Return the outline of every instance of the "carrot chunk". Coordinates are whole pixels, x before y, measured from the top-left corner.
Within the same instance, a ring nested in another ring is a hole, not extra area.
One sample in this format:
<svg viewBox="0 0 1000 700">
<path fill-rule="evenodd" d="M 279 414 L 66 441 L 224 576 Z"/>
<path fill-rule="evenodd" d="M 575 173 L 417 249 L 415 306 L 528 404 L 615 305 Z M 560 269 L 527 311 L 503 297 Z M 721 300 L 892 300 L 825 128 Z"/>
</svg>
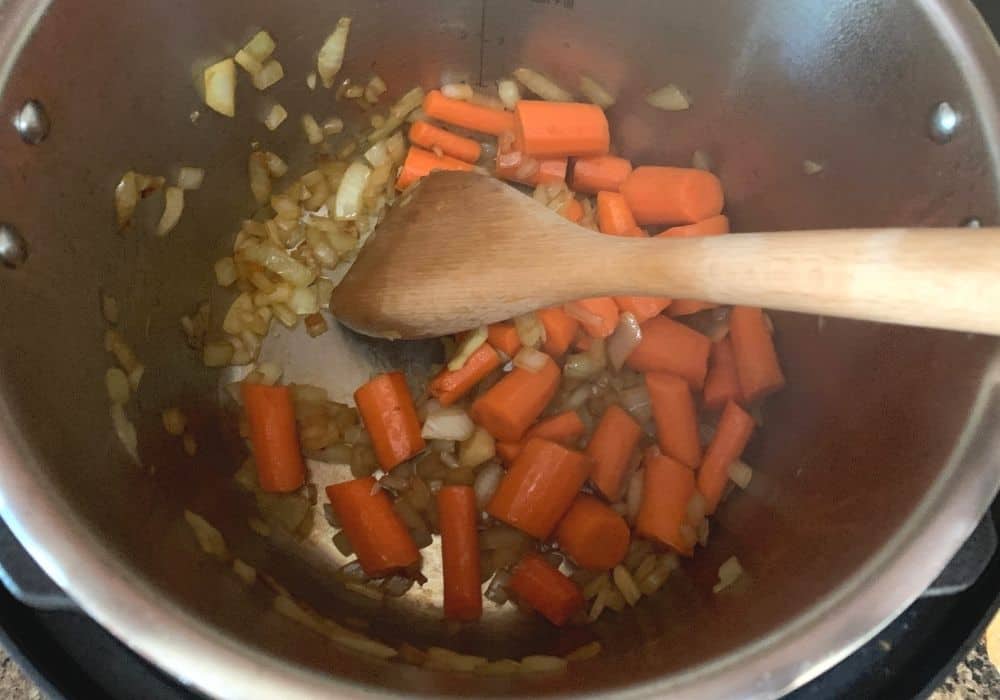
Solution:
<svg viewBox="0 0 1000 700">
<path fill-rule="evenodd" d="M 457 135 L 423 121 L 417 121 L 412 124 L 408 133 L 409 141 L 432 152 L 436 147 L 446 155 L 474 164 L 479 159 L 481 152 L 481 147 L 479 143 L 471 139 Z"/>
<path fill-rule="evenodd" d="M 559 357 L 567 351 L 575 336 L 579 326 L 578 322 L 561 308 L 554 307 L 537 311 L 536 315 L 545 329 L 546 338 L 543 344 L 543 350 L 554 357 Z"/>
<path fill-rule="evenodd" d="M 593 104 L 519 100 L 514 111 L 517 139 L 526 155 L 537 158 L 558 158 L 568 156 L 595 156 L 607 154 L 610 144 L 610 135 L 608 122 L 604 110 Z"/>
<path fill-rule="evenodd" d="M 714 436 L 707 449 L 698 474 L 698 487 L 706 500 L 706 512 L 710 515 L 714 513 L 721 499 L 725 487 L 729 479 L 728 466 L 740 457 L 753 432 L 754 424 L 752 417 L 735 403 L 731 401 L 726 404 L 721 416 Z"/>
<path fill-rule="evenodd" d="M 448 170 L 471 171 L 473 166 L 463 161 L 447 156 L 438 156 L 431 152 L 415 146 L 411 146 L 396 182 L 396 188 L 400 191 L 404 190 L 418 180 L 436 170 Z"/>
<path fill-rule="evenodd" d="M 642 497 L 636 521 L 636 534 L 655 540 L 686 556 L 692 556 L 694 542 L 683 535 L 681 530 L 687 523 L 687 511 L 689 502 L 695 491 L 695 475 L 693 471 L 673 458 L 663 455 L 647 454 L 644 460 L 644 472 Z"/>
<path fill-rule="evenodd" d="M 577 412 L 572 410 L 567 410 L 537 423 L 527 431 L 526 438 L 536 437 L 546 439 L 567 446 L 571 446 L 586 432 L 586 427 Z"/>
<path fill-rule="evenodd" d="M 558 525 L 555 536 L 561 550 L 571 556 L 576 563 L 585 569 L 598 570 L 609 570 L 622 562 L 628 550 L 630 539 L 629 527 L 621 515 L 593 496 L 579 495 Z"/>
<path fill-rule="evenodd" d="M 762 310 L 754 307 L 737 307 L 733 308 L 730 314 L 730 336 L 736 361 L 738 375 L 743 396 L 747 402 L 754 402 L 782 388 L 786 382 L 778 360 L 772 337 L 765 324 Z"/>
<path fill-rule="evenodd" d="M 535 186 L 542 184 L 552 184 L 565 181 L 568 167 L 568 158 L 544 159 L 537 159 L 525 155 L 516 140 L 509 144 L 502 138 L 498 141 L 495 174 L 498 178 Z"/>
<path fill-rule="evenodd" d="M 457 370 L 450 370 L 446 368 L 431 380 L 428 386 L 429 393 L 440 401 L 443 406 L 448 406 L 464 396 L 480 381 L 501 365 L 501 360 L 495 349 L 489 343 L 485 343 L 470 355 L 463 366 Z"/>
<path fill-rule="evenodd" d="M 443 486 L 437 496 L 437 500 L 441 537 L 441 546 L 444 592 L 444 614 L 447 619 L 466 621 L 480 619 L 482 612 L 482 598 L 477 523 L 479 515 L 475 492 L 471 486 Z"/>
<path fill-rule="evenodd" d="M 720 410 L 730 401 L 742 402 L 742 396 L 737 369 L 736 361 L 730 337 L 726 337 L 714 343 L 710 354 L 709 367 L 703 391 L 703 402 L 705 407 L 712 410 Z"/>
<path fill-rule="evenodd" d="M 586 453 L 592 460 L 590 479 L 595 488 L 609 500 L 614 501 L 620 497 L 624 480 L 632 454 L 637 445 L 642 431 L 640 425 L 623 409 L 617 405 L 611 405 L 605 411 L 586 448 Z"/>
<path fill-rule="evenodd" d="M 646 237 L 645 233 L 638 225 L 624 196 L 617 192 L 603 191 L 597 193 L 597 212 L 598 228 L 604 234 L 631 237 Z"/>
<path fill-rule="evenodd" d="M 473 420 L 498 440 L 510 442 L 519 440 L 548 404 L 557 391 L 561 375 L 559 367 L 550 358 L 540 371 L 535 372 L 518 367 L 514 369 L 473 403 L 470 413 Z"/>
<path fill-rule="evenodd" d="M 524 601 L 555 625 L 562 626 L 578 611 L 584 607 L 584 599 L 581 591 L 575 583 L 535 554 L 527 554 L 515 567 L 509 586 L 518 598 Z"/>
<path fill-rule="evenodd" d="M 423 450 L 425 445 L 413 400 L 403 374 L 398 371 L 378 375 L 357 390 L 354 395 L 356 405 L 372 440 L 374 451 L 382 469 L 389 471 Z"/>
<path fill-rule="evenodd" d="M 728 217 L 720 214 L 695 223 L 671 227 L 653 237 L 660 238 L 695 237 L 723 235 L 730 232 L 730 223 Z"/>
<path fill-rule="evenodd" d="M 693 469 L 698 467 L 701 461 L 702 455 L 695 404 L 687 381 L 672 374 L 661 372 L 653 372 L 645 374 L 645 381 L 650 398 L 659 447 L 663 453 L 678 460 Z"/>
<path fill-rule="evenodd" d="M 423 110 L 430 117 L 447 123 L 468 129 L 497 136 L 506 132 L 515 133 L 515 116 L 509 112 L 446 97 L 438 90 L 432 90 L 426 94 L 423 104 Z"/>
<path fill-rule="evenodd" d="M 630 368 L 643 372 L 665 371 L 683 377 L 695 389 L 702 389 L 707 369 L 707 362 L 712 343 L 707 337 L 688 327 L 659 315 L 642 324 L 642 340 L 625 361 Z"/>
<path fill-rule="evenodd" d="M 672 304 L 672 299 L 661 297 L 635 296 L 627 297 L 613 297 L 621 312 L 625 312 L 632 313 L 638 323 L 642 324 L 648 320 L 659 315 Z"/>
<path fill-rule="evenodd" d="M 305 480 L 305 468 L 301 453 L 290 390 L 284 386 L 271 386 L 242 382 L 241 392 L 250 427 L 250 437 L 257 469 L 258 481 L 263 490 L 269 492 L 291 492 L 301 487 Z"/>
<path fill-rule="evenodd" d="M 619 317 L 618 306 L 611 297 L 597 297 L 570 302 L 564 305 L 564 310 L 581 324 L 588 334 L 595 338 L 605 338 L 612 334 L 617 326 Z"/>
<path fill-rule="evenodd" d="M 634 169 L 619 190 L 625 197 L 639 225 L 654 224 L 686 224 L 698 222 L 720 214 L 724 204 L 722 187 L 718 178 L 711 173 L 691 168 L 644 166 Z"/>
<path fill-rule="evenodd" d="M 512 358 L 516 355 L 521 346 L 521 342 L 513 323 L 511 322 L 492 323 L 488 328 L 488 333 L 487 342 L 497 350 Z"/>
<path fill-rule="evenodd" d="M 618 192 L 620 186 L 632 171 L 632 163 L 628 160 L 620 157 L 609 155 L 604 155 L 585 158 L 580 158 L 576 160 L 573 167 L 571 188 L 575 191 L 592 194 L 596 194 L 602 191 Z"/>
</svg>

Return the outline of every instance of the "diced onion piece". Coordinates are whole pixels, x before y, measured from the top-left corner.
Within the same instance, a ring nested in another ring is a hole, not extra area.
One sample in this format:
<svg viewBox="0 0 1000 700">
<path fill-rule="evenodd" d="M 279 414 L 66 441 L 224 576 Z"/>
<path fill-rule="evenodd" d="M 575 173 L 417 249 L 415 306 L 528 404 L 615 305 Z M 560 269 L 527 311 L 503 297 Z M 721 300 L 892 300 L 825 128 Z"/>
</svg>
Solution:
<svg viewBox="0 0 1000 700">
<path fill-rule="evenodd" d="M 605 343 L 603 339 L 593 339 L 590 347 L 586 352 L 574 354 L 567 357 L 563 370 L 564 376 L 577 379 L 590 379 L 595 377 L 606 368 L 607 362 L 605 348 Z"/>
<path fill-rule="evenodd" d="M 304 324 L 308 335 L 315 338 L 327 332 L 329 327 L 323 315 L 317 312 L 307 315 L 304 320 Z M 329 300 L 329 295 L 326 295 L 325 299 Z"/>
<path fill-rule="evenodd" d="M 602 644 L 598 641 L 593 641 L 578 648 L 564 657 L 569 662 L 580 662 L 589 660 L 599 655 L 602 649 Z"/>
<path fill-rule="evenodd" d="M 484 593 L 485 598 L 498 605 L 502 605 L 510 599 L 506 588 L 510 581 L 511 575 L 508 571 L 497 571 Z"/>
<path fill-rule="evenodd" d="M 486 342 L 488 334 L 488 330 L 486 326 L 481 326 L 467 333 L 459 345 L 453 358 L 449 361 L 447 366 L 449 370 L 454 371 L 460 370 L 475 351 Z"/>
<path fill-rule="evenodd" d="M 262 206 L 268 202 L 271 196 L 272 186 L 268 167 L 267 154 L 256 151 L 250 154 L 248 164 L 248 168 L 250 187 L 255 201 L 258 205 Z"/>
<path fill-rule="evenodd" d="M 252 76 L 256 75 L 262 69 L 263 65 L 261 61 L 244 49 L 241 49 L 235 54 L 234 59 L 235 63 L 241 67 Z"/>
<path fill-rule="evenodd" d="M 214 269 L 216 280 L 219 286 L 228 287 L 235 283 L 237 277 L 237 273 L 234 261 L 232 257 L 224 257 L 215 262 Z"/>
<path fill-rule="evenodd" d="M 344 175 L 336 194 L 334 213 L 335 218 L 339 220 L 352 220 L 357 219 L 361 211 L 365 189 L 371 169 L 358 159 L 350 165 Z"/>
<path fill-rule="evenodd" d="M 105 383 L 108 395 L 112 404 L 124 404 L 128 401 L 130 394 L 130 387 L 127 376 L 124 371 L 118 368 L 109 368 L 106 372 L 105 379 Z"/>
<path fill-rule="evenodd" d="M 288 115 L 287 110 L 280 104 L 274 104 L 269 111 L 264 120 L 264 124 L 268 130 L 273 131 L 275 130 L 284 122 Z"/>
<path fill-rule="evenodd" d="M 589 76 L 585 75 L 581 75 L 579 79 L 579 88 L 581 93 L 591 102 L 605 109 L 609 108 L 615 104 L 616 99 L 605 87 Z"/>
<path fill-rule="evenodd" d="M 182 166 L 179 171 L 177 181 L 177 186 L 183 190 L 198 190 L 202 185 L 205 173 L 204 169 L 190 166 Z"/>
<path fill-rule="evenodd" d="M 235 63 L 232 58 L 227 58 L 205 69 L 203 76 L 206 105 L 215 111 L 225 116 L 231 117 L 235 116 L 235 105 L 236 69 Z"/>
<path fill-rule="evenodd" d="M 546 365 L 548 361 L 548 356 L 544 353 L 534 348 L 528 347 L 522 347 L 515 356 L 513 360 L 514 366 L 536 373 L 542 370 Z"/>
<path fill-rule="evenodd" d="M 469 439 L 475 431 L 475 425 L 464 410 L 456 406 L 451 406 L 446 408 L 439 408 L 428 413 L 422 428 L 421 435 L 425 440 L 439 440 L 462 441 Z"/>
<path fill-rule="evenodd" d="M 375 74 L 369 81 L 364 90 L 364 96 L 366 101 L 373 104 L 377 102 L 382 95 L 387 91 L 387 86 L 384 80 L 379 76 Z"/>
<path fill-rule="evenodd" d="M 207 554 L 223 559 L 228 558 L 229 554 L 225 541 L 220 531 L 210 524 L 202 517 L 186 509 L 184 515 L 185 520 L 191 528 L 201 549 Z"/>
<path fill-rule="evenodd" d="M 245 584 L 249 586 L 255 583 L 257 573 L 255 568 L 238 558 L 233 560 L 232 566 L 234 574 Z"/>
<path fill-rule="evenodd" d="M 646 97 L 646 102 L 651 106 L 666 111 L 683 111 L 689 109 L 692 103 L 688 95 L 679 87 L 673 84 L 669 84 L 650 93 Z"/>
<path fill-rule="evenodd" d="M 620 315 L 619 322 L 614 332 L 608 339 L 606 345 L 608 360 L 616 371 L 622 368 L 627 358 L 642 340 L 642 334 L 640 326 L 634 315 L 628 311 Z"/>
<path fill-rule="evenodd" d="M 304 132 L 309 143 L 313 145 L 317 145 L 323 142 L 324 138 L 323 132 L 315 118 L 310 114 L 307 113 L 302 116 L 301 121 Z"/>
<path fill-rule="evenodd" d="M 267 152 L 264 154 L 268 172 L 272 178 L 279 178 L 284 176 L 288 170 L 288 166 L 283 159 L 273 152 Z"/>
<path fill-rule="evenodd" d="M 750 484 L 753 474 L 753 469 L 744 462 L 740 460 L 736 460 L 729 465 L 728 470 L 729 477 L 740 489 L 746 489 Z"/>
<path fill-rule="evenodd" d="M 387 153 L 394 164 L 402 163 L 405 158 L 406 152 L 406 143 L 401 133 L 397 131 L 385 140 Z"/>
<path fill-rule="evenodd" d="M 202 358 L 203 364 L 207 367 L 223 367 L 228 365 L 233 358 L 234 350 L 233 346 L 229 343 L 225 342 L 210 342 L 205 344 Z"/>
<path fill-rule="evenodd" d="M 459 453 L 458 457 L 460 466 L 465 467 L 475 467 L 495 457 L 495 440 L 484 428 L 477 427 L 471 437 L 459 444 Z"/>
<path fill-rule="evenodd" d="M 505 472 L 499 464 L 494 463 L 486 466 L 477 474 L 474 486 L 477 504 L 480 509 L 485 508 L 487 504 L 493 497 Z"/>
<path fill-rule="evenodd" d="M 512 111 L 520 97 L 520 91 L 516 81 L 508 79 L 503 79 L 498 82 L 498 92 L 499 98 L 504 105 L 505 109 Z"/>
<path fill-rule="evenodd" d="M 171 407 L 163 411 L 161 415 L 162 421 L 164 428 L 170 435 L 177 436 L 183 435 L 187 424 L 187 419 L 181 410 L 175 407 Z"/>
<path fill-rule="evenodd" d="M 258 245 L 250 245 L 243 249 L 242 254 L 246 256 L 248 260 L 260 264 L 281 277 L 296 287 L 306 287 L 315 280 L 317 274 L 271 242 L 265 242 Z"/>
<path fill-rule="evenodd" d="M 299 315 L 307 315 L 317 313 L 319 309 L 317 294 L 315 286 L 311 286 L 303 288 L 296 288 L 293 292 L 291 297 L 286 305 L 295 313 Z"/>
<path fill-rule="evenodd" d="M 624 566 L 618 564 L 613 571 L 613 579 L 616 586 L 622 594 L 629 606 L 633 606 L 638 602 L 641 597 L 641 592 L 636 585 L 635 581 Z"/>
<path fill-rule="evenodd" d="M 376 129 L 368 137 L 369 143 L 374 143 L 386 137 L 399 127 L 411 112 L 421 107 L 424 97 L 424 90 L 418 86 L 413 88 L 402 96 L 399 100 L 390 107 L 389 116 L 384 125 Z"/>
<path fill-rule="evenodd" d="M 136 182 L 135 172 L 131 171 L 127 171 L 122 177 L 115 189 L 114 198 L 118 225 L 120 229 L 125 228 L 130 222 L 139 198 L 139 194 Z"/>
<path fill-rule="evenodd" d="M 641 384 L 624 390 L 619 393 L 619 400 L 623 408 L 635 418 L 641 421 L 650 415 L 650 408 L 651 404 L 649 395 L 645 385 Z"/>
<path fill-rule="evenodd" d="M 710 523 L 707 518 L 703 518 L 696 526 L 696 532 L 698 544 L 703 547 L 707 547 L 710 531 Z"/>
<path fill-rule="evenodd" d="M 634 521 L 638 514 L 642 499 L 644 474 L 643 470 L 637 470 L 632 476 L 629 481 L 626 494 L 627 517 L 629 521 Z"/>
<path fill-rule="evenodd" d="M 117 323 L 119 319 L 119 308 L 118 303 L 115 297 L 102 291 L 101 296 L 101 312 L 106 322 L 113 325 Z"/>
<path fill-rule="evenodd" d="M 333 87 L 335 77 L 342 67 L 351 21 L 350 17 L 343 17 L 338 20 L 335 30 L 327 37 L 318 54 L 317 63 L 317 71 L 325 88 Z"/>
<path fill-rule="evenodd" d="M 156 229 L 156 235 L 161 236 L 165 236 L 176 226 L 183 211 L 184 203 L 184 190 L 179 187 L 168 187 L 165 191 L 165 204 L 164 209 Z"/>
<path fill-rule="evenodd" d="M 262 63 L 268 59 L 272 54 L 276 46 L 275 42 L 267 31 L 261 30 L 244 46 L 242 50 Z"/>
<path fill-rule="evenodd" d="M 686 514 L 688 524 L 699 525 L 705 518 L 707 505 L 703 496 L 700 491 L 695 490 L 687 505 Z"/>
<path fill-rule="evenodd" d="M 514 318 L 515 329 L 521 342 L 524 347 L 539 348 L 546 339 L 544 326 L 535 313 L 528 313 Z"/>
<path fill-rule="evenodd" d="M 708 153 L 702 150 L 695 150 L 692 156 L 692 167 L 699 170 L 708 171 L 712 171 L 712 162 Z"/>
<path fill-rule="evenodd" d="M 306 82 L 307 86 L 310 90 L 315 90 L 317 83 L 317 75 L 315 71 L 308 73 L 306 78 Z"/>
<path fill-rule="evenodd" d="M 344 127 L 344 123 L 342 119 L 338 117 L 332 117 L 325 120 L 321 126 L 323 134 L 326 136 L 335 135 L 341 133 Z"/>
<path fill-rule="evenodd" d="M 802 164 L 803 173 L 806 175 L 814 175 L 824 171 L 824 166 L 817 162 L 810 160 L 804 160 Z"/>
<path fill-rule="evenodd" d="M 385 140 L 376 143 L 367 150 L 364 154 L 365 159 L 374 167 L 378 167 L 390 161 L 387 144 Z"/>
<path fill-rule="evenodd" d="M 267 59 L 260 71 L 253 75 L 252 80 L 254 87 L 261 91 L 270 87 L 279 81 L 284 77 L 283 65 L 275 59 Z"/>
<path fill-rule="evenodd" d="M 137 463 L 139 462 L 137 437 L 136 429 L 134 425 L 126 416 L 122 404 L 116 403 L 111 405 L 110 414 L 113 428 L 121 444 L 131 458 Z"/>
<path fill-rule="evenodd" d="M 532 655 L 523 657 L 520 662 L 520 671 L 526 673 L 547 673 L 564 671 L 567 667 L 568 663 L 565 659 L 558 657 L 543 655 Z"/>
<path fill-rule="evenodd" d="M 465 83 L 450 83 L 442 86 L 440 92 L 447 98 L 466 101 L 473 97 L 474 92 L 471 86 Z"/>
<path fill-rule="evenodd" d="M 731 585 L 743 575 L 744 570 L 739 561 L 734 555 L 723 563 L 718 570 L 719 582 L 713 586 L 713 592 L 718 593 Z"/>
<path fill-rule="evenodd" d="M 572 101 L 572 94 L 545 76 L 529 68 L 521 67 L 513 71 L 514 77 L 530 91 L 546 100 L 565 102 Z"/>
</svg>

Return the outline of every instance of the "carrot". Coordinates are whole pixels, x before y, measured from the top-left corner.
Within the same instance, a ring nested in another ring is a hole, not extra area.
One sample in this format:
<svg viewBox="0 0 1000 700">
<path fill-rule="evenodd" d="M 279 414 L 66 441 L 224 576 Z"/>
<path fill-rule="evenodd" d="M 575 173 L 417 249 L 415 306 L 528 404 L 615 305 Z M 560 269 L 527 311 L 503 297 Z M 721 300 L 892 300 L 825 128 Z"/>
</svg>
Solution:
<svg viewBox="0 0 1000 700">
<path fill-rule="evenodd" d="M 567 314 L 578 320 L 588 334 L 595 338 L 604 338 L 612 334 L 617 326 L 619 318 L 618 306 L 611 297 L 596 297 L 567 303 L 563 307 Z"/>
<path fill-rule="evenodd" d="M 630 459 L 642 432 L 640 425 L 621 407 L 613 404 L 607 408 L 595 430 L 586 448 L 586 453 L 592 460 L 590 479 L 597 490 L 612 502 L 619 498 Z"/>
<path fill-rule="evenodd" d="M 575 223 L 579 223 L 583 219 L 584 212 L 582 204 L 576 198 L 571 198 L 559 209 L 559 214 L 565 218 Z"/>
<path fill-rule="evenodd" d="M 444 591 L 444 614 L 447 619 L 466 621 L 476 620 L 482 616 L 482 599 L 477 525 L 479 513 L 474 489 L 470 486 L 445 486 L 438 492 L 437 501 L 441 539 L 441 549 Z"/>
<path fill-rule="evenodd" d="M 577 412 L 572 410 L 568 410 L 537 423 L 527 431 L 525 438 L 538 437 L 571 447 L 586 431 L 586 427 Z"/>
<path fill-rule="evenodd" d="M 714 513 L 720 501 L 729 477 L 728 471 L 729 465 L 740 457 L 754 429 L 754 422 L 751 416 L 734 402 L 730 400 L 726 405 L 721 416 L 714 436 L 707 449 L 698 473 L 697 483 L 706 503 L 706 512 L 709 516 Z"/>
<path fill-rule="evenodd" d="M 560 368 L 550 358 L 538 373 L 517 366 L 508 374 L 473 403 L 470 411 L 472 419 L 499 441 L 518 441 L 545 408 L 557 391 L 561 376 Z"/>
<path fill-rule="evenodd" d="M 511 322 L 492 323 L 488 328 L 488 334 L 487 341 L 492 347 L 508 356 L 509 358 L 513 358 L 517 353 L 521 346 L 521 342 L 513 323 Z"/>
<path fill-rule="evenodd" d="M 618 192 L 620 186 L 632 171 L 632 165 L 629 160 L 611 155 L 605 155 L 587 158 L 580 158 L 575 161 L 572 171 L 571 188 L 575 191 L 592 194 L 596 194 L 602 191 Z"/>
<path fill-rule="evenodd" d="M 578 565 L 586 569 L 597 570 L 609 570 L 621 563 L 627 552 L 630 541 L 630 528 L 621 516 L 597 498 L 586 495 L 579 495 L 557 527 L 555 537 L 561 550 L 573 558 Z"/>
<path fill-rule="evenodd" d="M 436 148 L 447 155 L 473 164 L 479 159 L 481 152 L 481 147 L 478 142 L 446 131 L 423 121 L 416 121 L 411 126 L 408 134 L 410 142 L 432 151 Z"/>
<path fill-rule="evenodd" d="M 709 309 L 718 307 L 719 305 L 714 303 L 695 300 L 683 299 L 678 299 L 673 302 L 666 313 L 671 317 L 678 317 L 690 315 Z"/>
<path fill-rule="evenodd" d="M 671 227 L 653 237 L 660 238 L 695 237 L 723 235 L 730 232 L 730 223 L 728 217 L 720 214 L 691 224 Z"/>
<path fill-rule="evenodd" d="M 499 441 L 495 443 L 495 449 L 496 453 L 505 464 L 511 464 L 517 457 L 523 448 L 523 442 L 520 441 L 508 442 Z"/>
<path fill-rule="evenodd" d="M 552 159 L 536 159 L 525 156 L 516 140 L 511 145 L 506 145 L 502 137 L 498 144 L 495 171 L 496 177 L 534 186 L 541 184 L 551 184 L 565 181 L 568 167 L 568 158 Z"/>
<path fill-rule="evenodd" d="M 470 355 L 460 370 L 450 370 L 446 368 L 430 381 L 428 388 L 429 393 L 440 401 L 443 406 L 449 406 L 469 392 L 475 385 L 501 364 L 501 359 L 494 348 L 489 343 L 485 343 Z"/>
<path fill-rule="evenodd" d="M 241 392 L 250 426 L 250 437 L 257 468 L 258 480 L 262 489 L 268 492 L 291 492 L 302 486 L 305 480 L 305 468 L 300 448 L 290 390 L 284 386 L 271 386 L 242 382 Z"/>
<path fill-rule="evenodd" d="M 602 191 L 597 193 L 597 217 L 599 230 L 605 234 L 629 237 L 646 237 L 645 231 L 639 228 L 624 196 L 617 192 Z"/>
<path fill-rule="evenodd" d="M 650 372 L 645 375 L 645 381 L 650 398 L 658 443 L 663 453 L 678 460 L 693 469 L 698 467 L 701 461 L 702 455 L 695 404 L 688 384 L 684 379 L 668 373 L 660 372 Z"/>
<path fill-rule="evenodd" d="M 432 118 L 471 130 L 498 136 L 506 132 L 515 132 L 516 128 L 514 115 L 512 113 L 446 97 L 438 90 L 432 90 L 426 94 L 423 104 L 423 111 Z"/>
<path fill-rule="evenodd" d="M 782 388 L 786 382 L 778 360 L 772 337 L 765 324 L 762 309 L 754 307 L 742 307 L 738 306 L 733 308 L 730 314 L 730 333 L 742 394 L 746 402 L 753 402 Z"/>
<path fill-rule="evenodd" d="M 713 173 L 690 168 L 643 166 L 634 170 L 620 187 L 620 191 L 625 197 L 635 217 L 639 224 L 685 224 L 698 222 L 720 214 L 724 203 L 721 183 Z"/>
<path fill-rule="evenodd" d="M 647 453 L 644 462 L 643 491 L 636 523 L 636 534 L 655 540 L 686 556 L 693 556 L 693 543 L 681 535 L 681 527 L 686 524 L 688 504 L 695 491 L 695 475 L 692 470 L 671 457 Z"/>
<path fill-rule="evenodd" d="M 703 391 L 703 402 L 706 408 L 713 410 L 721 410 L 728 401 L 742 401 L 742 396 L 735 357 L 730 337 L 726 337 L 714 343 L 710 354 L 709 367 Z"/>
<path fill-rule="evenodd" d="M 385 491 L 380 489 L 372 476 L 327 486 L 326 491 L 333 509 L 364 571 L 368 576 L 377 577 L 405 568 L 417 562 L 420 556 L 413 540 L 405 525 L 393 508 L 392 503 Z"/>
<path fill-rule="evenodd" d="M 586 157 L 603 155 L 608 152 L 610 144 L 609 125 L 604 112 L 598 105 L 579 103 L 553 102 L 534 100 L 519 100 L 514 109 L 517 139 L 526 155 L 538 158 L 556 158 L 568 156 Z"/>
<path fill-rule="evenodd" d="M 543 344 L 543 350 L 554 357 L 559 357 L 567 351 L 575 336 L 579 326 L 578 322 L 561 308 L 555 307 L 534 312 L 545 329 L 546 338 Z"/>
<path fill-rule="evenodd" d="M 400 191 L 404 190 L 418 180 L 436 170 L 448 170 L 471 171 L 474 166 L 463 161 L 447 156 L 438 156 L 431 152 L 415 146 L 411 146 L 396 182 L 396 188 Z"/>
<path fill-rule="evenodd" d="M 693 389 L 700 389 L 703 385 L 707 369 L 707 362 L 712 342 L 707 337 L 688 327 L 659 315 L 642 324 L 642 340 L 627 358 L 626 363 L 629 367 L 641 372 L 656 371 L 666 371 L 682 377 L 687 380 Z"/>
<path fill-rule="evenodd" d="M 421 428 L 413 401 L 404 376 L 401 372 L 391 372 L 378 375 L 354 392 L 354 399 L 365 426 L 371 437 L 376 456 L 382 469 L 388 471 L 420 452 L 426 446 L 421 434 Z"/>
<path fill-rule="evenodd" d="M 590 460 L 582 453 L 568 449 L 557 443 L 539 438 L 528 440 L 500 483 L 486 510 L 490 515 L 539 539 L 546 539 L 570 506 L 588 476 Z"/>
<path fill-rule="evenodd" d="M 577 612 L 584 607 L 584 598 L 578 586 L 536 554 L 530 553 L 523 557 L 514 570 L 508 587 L 521 599 L 555 625 L 562 626 Z"/>
<path fill-rule="evenodd" d="M 613 297 L 620 311 L 625 312 L 632 313 L 640 324 L 659 315 L 672 304 L 672 299 L 661 297 L 633 296 L 629 297 Z"/>
</svg>

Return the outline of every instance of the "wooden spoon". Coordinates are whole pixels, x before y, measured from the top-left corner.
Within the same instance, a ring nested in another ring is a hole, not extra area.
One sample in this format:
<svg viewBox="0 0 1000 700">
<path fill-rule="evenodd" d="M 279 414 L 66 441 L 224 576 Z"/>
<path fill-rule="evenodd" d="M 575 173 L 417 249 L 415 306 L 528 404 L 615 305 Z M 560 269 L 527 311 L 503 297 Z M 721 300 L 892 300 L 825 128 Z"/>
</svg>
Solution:
<svg viewBox="0 0 1000 700">
<path fill-rule="evenodd" d="M 504 183 L 477 173 L 435 172 L 401 199 L 388 213 L 331 297 L 331 310 L 344 324 L 364 334 L 392 338 L 417 338 L 446 335 L 576 299 L 602 296 L 647 295 L 708 301 L 1000 335 L 1000 228 L 825 230 L 743 234 L 700 238 L 642 239 L 601 235 L 572 223 Z"/>
</svg>

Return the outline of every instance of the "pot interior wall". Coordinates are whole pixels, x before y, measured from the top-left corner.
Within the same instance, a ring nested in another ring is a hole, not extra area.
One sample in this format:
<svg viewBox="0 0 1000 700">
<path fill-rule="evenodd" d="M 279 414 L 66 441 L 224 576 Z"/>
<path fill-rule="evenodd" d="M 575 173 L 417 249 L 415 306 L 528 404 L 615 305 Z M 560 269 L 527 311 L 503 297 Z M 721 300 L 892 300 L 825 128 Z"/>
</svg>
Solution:
<svg viewBox="0 0 1000 700">
<path fill-rule="evenodd" d="M 282 579 L 296 594 L 334 616 L 372 617 L 373 630 L 390 638 L 498 656 L 564 652 L 597 637 L 607 652 L 567 677 L 530 681 L 532 693 L 613 689 L 704 663 L 778 629 L 841 586 L 893 536 L 942 472 L 996 345 L 991 339 L 776 313 L 777 339 L 790 383 L 771 403 L 747 461 L 757 468 L 751 489 L 731 500 L 714 525 L 711 545 L 655 598 L 633 611 L 604 617 L 592 630 L 558 631 L 525 618 L 448 637 L 440 625 L 404 611 L 378 614 L 340 599 L 310 566 L 254 539 L 244 527 L 248 509 L 228 480 L 239 464 L 238 439 L 218 427 L 215 378 L 185 349 L 177 318 L 213 294 L 211 264 L 229 248 L 239 220 L 251 211 L 245 168 L 249 145 L 255 139 L 303 166 L 307 157 L 297 119 L 303 114 L 352 116 L 328 93 L 304 86 L 316 49 L 341 13 L 355 18 L 343 76 L 383 75 L 395 96 L 417 82 L 430 87 L 447 75 L 488 84 L 522 63 L 546 71 L 570 86 L 583 71 L 621 95 L 610 115 L 619 150 L 638 162 L 688 164 L 695 148 L 709 152 L 725 185 L 735 231 L 891 224 L 952 225 L 973 214 L 989 224 L 997 220 L 996 144 L 953 55 L 918 3 L 760 0 L 756 2 L 446 1 L 258 3 L 211 2 L 137 3 L 106 0 L 85 5 L 54 1 L 25 45 L 0 98 L 4 115 L 29 98 L 41 99 L 53 121 L 52 135 L 39 147 L 24 146 L 9 127 L 0 129 L 0 218 L 18 225 L 30 244 L 31 260 L 20 271 L 0 270 L 1 380 L 13 419 L 67 510 L 164 595 L 247 642 L 316 669 L 401 690 L 431 692 L 528 692 L 525 686 L 497 680 L 493 686 L 347 657 L 276 615 L 215 564 L 200 557 L 180 513 L 189 506 L 219 525 L 236 553 Z M 98 296 L 103 287 L 123 302 L 122 329 L 148 367 L 141 390 L 143 456 L 152 476 L 125 463 L 110 431 L 102 377 L 111 360 L 103 351 Z M 179 227 L 164 240 L 149 236 L 158 207 L 123 236 L 114 229 L 110 194 L 123 171 L 168 172 L 183 163 L 207 168 L 206 186 L 191 196 Z M 226 120 L 204 108 L 193 85 L 200 66 L 234 50 L 258 25 L 273 32 L 287 77 L 262 97 L 241 76 L 237 120 Z M 202 448 L 193 460 L 159 435 L 159 410 L 174 404 L 201 406 L 194 428 Z M 940 99 L 952 102 L 966 117 L 953 142 L 939 146 L 926 136 L 928 112 Z M 667 114 L 644 105 L 643 93 L 671 81 L 695 96 L 691 111 Z M 735 553 L 752 576 L 735 591 L 718 597 L 710 592 L 719 563 Z M 256 118 L 271 98 L 285 105 L 292 118 L 273 135 Z M 821 175 L 802 175 L 805 158 L 825 164 Z"/>
</svg>

